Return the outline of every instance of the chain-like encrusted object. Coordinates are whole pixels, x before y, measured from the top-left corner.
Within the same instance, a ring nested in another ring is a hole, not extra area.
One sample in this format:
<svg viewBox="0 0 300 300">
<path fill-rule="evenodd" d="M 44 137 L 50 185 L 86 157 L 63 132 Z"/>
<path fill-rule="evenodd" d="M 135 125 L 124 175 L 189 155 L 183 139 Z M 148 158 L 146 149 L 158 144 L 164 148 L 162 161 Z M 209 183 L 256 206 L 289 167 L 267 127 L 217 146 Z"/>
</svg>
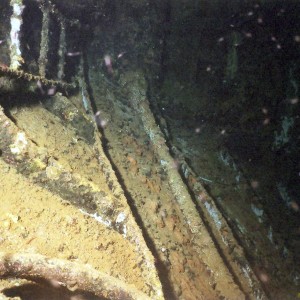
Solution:
<svg viewBox="0 0 300 300">
<path fill-rule="evenodd" d="M 5 66 L 0 66 L 0 77 L 3 76 L 7 76 L 11 78 L 18 79 L 23 79 L 27 81 L 40 81 L 43 85 L 48 86 L 55 86 L 59 88 L 66 89 L 64 90 L 74 89 L 77 87 L 77 83 L 66 83 L 66 82 L 47 79 L 44 77 L 25 72 L 21 70 L 15 70 Z"/>
</svg>

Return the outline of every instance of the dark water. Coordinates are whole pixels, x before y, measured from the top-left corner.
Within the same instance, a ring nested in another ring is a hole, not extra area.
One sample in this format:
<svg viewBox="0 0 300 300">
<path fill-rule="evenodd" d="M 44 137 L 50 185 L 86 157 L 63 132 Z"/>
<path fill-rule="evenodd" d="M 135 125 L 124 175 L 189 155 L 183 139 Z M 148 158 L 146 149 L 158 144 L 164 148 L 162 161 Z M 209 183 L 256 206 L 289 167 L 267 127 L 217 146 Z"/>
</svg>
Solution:
<svg viewBox="0 0 300 300">
<path fill-rule="evenodd" d="M 157 95 L 157 102 L 166 117 L 179 120 L 192 129 L 202 126 L 213 126 L 224 133 L 223 143 L 238 160 L 250 163 L 264 172 L 272 174 L 272 185 L 287 213 L 292 218 L 298 214 L 300 201 L 299 120 L 299 88 L 300 72 L 299 61 L 300 39 L 299 1 L 242 1 L 163 1 L 148 1 L 121 3 L 112 1 L 108 3 L 86 5 L 80 11 L 81 26 L 76 33 L 70 42 L 69 51 L 77 51 L 81 47 L 90 55 L 98 58 L 97 67 L 102 69 L 111 85 L 117 84 L 118 76 L 126 70 L 142 68 L 151 88 Z M 108 67 L 103 59 L 105 54 L 111 61 L 114 74 Z M 83 37 L 85 45 L 80 45 Z M 79 13 L 74 9 L 74 16 Z M 64 9 L 69 5 L 63 5 Z"/>
</svg>

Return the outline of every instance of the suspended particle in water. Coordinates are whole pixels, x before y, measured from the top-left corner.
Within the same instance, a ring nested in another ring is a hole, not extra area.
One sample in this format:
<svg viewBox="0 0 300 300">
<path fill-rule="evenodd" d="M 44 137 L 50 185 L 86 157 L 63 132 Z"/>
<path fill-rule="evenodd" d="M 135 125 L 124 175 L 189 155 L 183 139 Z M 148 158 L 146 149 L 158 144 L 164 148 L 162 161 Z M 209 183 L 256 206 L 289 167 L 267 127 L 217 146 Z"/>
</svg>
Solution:
<svg viewBox="0 0 300 300">
<path fill-rule="evenodd" d="M 257 189 L 259 186 L 259 182 L 255 180 L 251 181 L 251 186 L 253 189 Z"/>
<path fill-rule="evenodd" d="M 105 55 L 104 58 L 104 63 L 107 69 L 108 73 L 113 74 L 112 59 L 110 55 Z"/>
<path fill-rule="evenodd" d="M 300 211 L 299 210 L 299 205 L 296 203 L 298 202 L 292 201 L 291 200 L 290 205 L 291 209 L 295 211 L 296 212 Z"/>
<path fill-rule="evenodd" d="M 263 122 L 263 125 L 268 125 L 270 122 L 270 118 L 265 118 Z"/>
<path fill-rule="evenodd" d="M 95 119 L 95 121 L 98 127 L 103 128 L 105 128 L 107 124 L 107 121 L 102 118 L 101 116 L 101 112 L 99 111 L 97 111 L 94 117 Z"/>
<path fill-rule="evenodd" d="M 107 124 L 107 121 L 105 120 L 101 120 L 100 125 L 101 128 L 105 128 Z"/>
<path fill-rule="evenodd" d="M 73 57 L 81 55 L 81 52 L 77 51 L 78 52 L 68 52 L 66 55 L 70 57 Z"/>
<path fill-rule="evenodd" d="M 261 17 L 260 16 L 257 20 L 258 25 L 259 24 L 262 24 L 263 22 L 263 18 Z"/>
<path fill-rule="evenodd" d="M 294 104 L 293 105 L 298 103 L 299 101 L 299 99 L 297 98 L 293 98 L 289 100 L 290 104 Z"/>
<path fill-rule="evenodd" d="M 60 284 L 62 283 L 58 281 L 53 279 L 51 279 L 48 281 L 51 286 L 55 288 L 60 288 L 62 284 Z"/>
<path fill-rule="evenodd" d="M 268 109 L 264 107 L 262 109 L 262 113 L 264 114 L 268 114 Z"/>
<path fill-rule="evenodd" d="M 123 57 L 123 55 L 127 52 L 122 52 L 118 54 L 117 58 L 119 59 Z"/>
<path fill-rule="evenodd" d="M 263 282 L 265 283 L 269 281 L 269 277 L 266 273 L 262 272 L 259 274 L 259 279 Z"/>
<path fill-rule="evenodd" d="M 295 43 L 296 42 L 300 42 L 300 35 L 295 35 L 294 38 Z"/>
<path fill-rule="evenodd" d="M 54 86 L 52 87 L 50 87 L 47 92 L 47 95 L 52 96 L 56 93 L 56 87 Z"/>
<path fill-rule="evenodd" d="M 95 119 L 96 124 L 97 122 L 97 126 L 99 122 L 100 123 L 101 118 L 100 114 L 101 116 L 101 111 L 97 111 L 94 117 Z"/>
</svg>

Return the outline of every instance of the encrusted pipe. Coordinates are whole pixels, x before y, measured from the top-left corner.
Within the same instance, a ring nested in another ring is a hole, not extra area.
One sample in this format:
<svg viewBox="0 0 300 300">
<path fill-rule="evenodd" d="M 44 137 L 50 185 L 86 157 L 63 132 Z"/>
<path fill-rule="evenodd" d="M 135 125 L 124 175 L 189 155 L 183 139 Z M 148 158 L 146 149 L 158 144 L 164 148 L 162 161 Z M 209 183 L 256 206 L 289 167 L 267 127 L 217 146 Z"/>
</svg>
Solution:
<svg viewBox="0 0 300 300">
<path fill-rule="evenodd" d="M 58 53 L 59 57 L 58 68 L 58 75 L 57 73 L 58 80 L 63 80 L 64 76 L 65 55 L 66 53 L 66 24 L 64 20 L 60 20 L 60 31 L 59 46 Z"/>
<path fill-rule="evenodd" d="M 96 270 L 90 266 L 60 259 L 50 258 L 37 254 L 29 254 L 17 253 L 13 254 L 0 252 L 0 278 L 8 278 L 13 277 L 31 280 L 43 279 L 58 287 L 63 286 L 72 291 L 84 291 L 92 293 L 99 297 L 114 300 L 152 300 L 147 295 L 136 289 L 133 285 L 129 285 L 116 278 Z"/>
<path fill-rule="evenodd" d="M 20 30 L 22 23 L 22 14 L 24 7 L 22 0 L 10 0 L 10 4 L 13 10 L 10 21 L 11 21 L 11 25 L 10 38 L 11 38 L 10 45 L 10 68 L 14 70 L 17 70 L 21 65 L 24 61 L 21 55 L 20 42 Z"/>
<path fill-rule="evenodd" d="M 41 8 L 43 15 L 42 26 L 41 33 L 40 54 L 38 64 L 39 62 L 39 75 L 46 78 L 46 74 L 47 56 L 49 46 L 48 42 L 49 28 L 49 23 L 50 19 L 49 18 L 50 10 L 48 6 L 44 2 L 41 6 Z"/>
</svg>

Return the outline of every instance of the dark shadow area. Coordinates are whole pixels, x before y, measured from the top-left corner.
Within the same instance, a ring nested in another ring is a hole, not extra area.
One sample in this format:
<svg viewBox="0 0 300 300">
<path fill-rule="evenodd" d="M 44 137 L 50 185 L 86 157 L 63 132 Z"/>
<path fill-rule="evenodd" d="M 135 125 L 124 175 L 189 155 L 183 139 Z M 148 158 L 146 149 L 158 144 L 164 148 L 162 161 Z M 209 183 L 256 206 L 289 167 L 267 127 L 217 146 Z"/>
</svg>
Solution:
<svg viewBox="0 0 300 300">
<path fill-rule="evenodd" d="M 46 76 L 47 78 L 55 80 L 57 78 L 58 70 L 59 57 L 59 53 L 58 48 L 59 50 L 60 34 L 61 34 L 60 25 L 59 21 L 51 15 L 50 16 L 49 28 L 50 34 L 49 40 L 48 61 L 52 63 L 47 64 L 47 69 Z"/>
<path fill-rule="evenodd" d="M 25 8 L 24 9 L 23 16 L 22 33 L 21 37 L 22 51 L 25 63 L 24 66 L 24 71 L 29 72 L 34 74 L 38 74 L 38 62 L 40 50 L 40 46 L 41 34 L 40 30 L 36 29 L 41 28 L 42 24 L 42 13 L 38 7 L 37 3 L 29 0 L 25 0 L 24 3 Z"/>
<path fill-rule="evenodd" d="M 73 292 L 62 286 L 53 286 L 48 282 L 39 280 L 38 279 L 39 283 L 29 283 L 14 287 L 5 289 L 2 290 L 3 294 L 8 297 L 18 297 L 22 300 L 69 300 L 73 299 L 84 300 L 108 300 L 105 298 L 100 298 L 90 293 L 83 292 L 79 291 L 75 291 Z"/>
</svg>

